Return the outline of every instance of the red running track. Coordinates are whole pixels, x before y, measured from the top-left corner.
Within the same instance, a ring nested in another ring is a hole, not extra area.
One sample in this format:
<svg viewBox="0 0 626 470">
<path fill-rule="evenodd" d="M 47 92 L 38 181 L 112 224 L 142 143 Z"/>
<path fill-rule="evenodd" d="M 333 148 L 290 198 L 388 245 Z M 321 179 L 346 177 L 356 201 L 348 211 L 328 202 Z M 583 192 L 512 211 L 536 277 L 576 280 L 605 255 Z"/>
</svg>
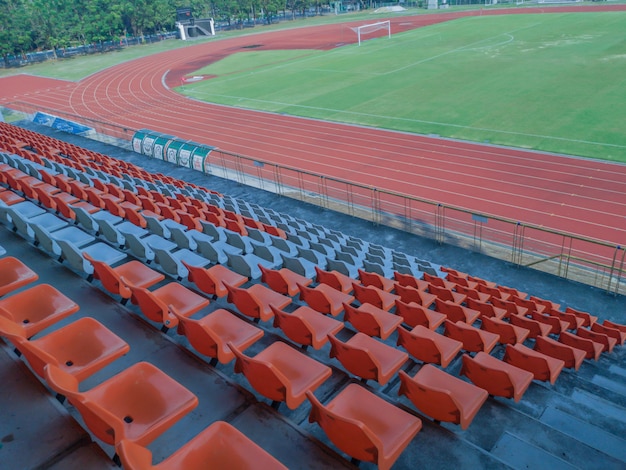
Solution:
<svg viewBox="0 0 626 470">
<path fill-rule="evenodd" d="M 362 184 L 402 193 L 453 206 L 618 244 L 626 242 L 626 166 L 578 158 L 484 145 L 238 109 L 194 101 L 176 94 L 169 87 L 179 85 L 184 75 L 247 46 L 256 45 L 256 50 L 293 48 L 326 49 L 337 47 L 344 39 L 344 25 L 329 25 L 250 35 L 195 45 L 121 64 L 74 83 L 23 76 L 0 79 L 0 105 L 17 101 L 138 129 L 146 128 L 218 147 L 223 150 Z M 509 14 L 514 10 L 492 10 L 392 18 L 394 31 L 414 28 L 467 15 L 488 14 Z M 611 5 L 610 9 L 626 9 L 625 5 Z M 567 11 L 573 8 L 562 8 L 544 11 Z M 543 11 L 524 9 L 518 12 Z"/>
</svg>

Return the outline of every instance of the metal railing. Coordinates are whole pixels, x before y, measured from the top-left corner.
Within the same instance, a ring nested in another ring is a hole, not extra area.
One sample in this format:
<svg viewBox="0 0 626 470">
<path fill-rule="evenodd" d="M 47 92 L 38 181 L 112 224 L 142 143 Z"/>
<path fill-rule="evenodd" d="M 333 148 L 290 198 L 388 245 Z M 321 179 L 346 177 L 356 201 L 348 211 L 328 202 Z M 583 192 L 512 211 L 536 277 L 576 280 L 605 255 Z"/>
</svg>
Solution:
<svg viewBox="0 0 626 470">
<path fill-rule="evenodd" d="M 626 250 L 619 245 L 525 223 L 521 221 L 498 217 L 374 187 L 343 180 L 215 149 L 209 155 L 205 165 L 206 173 L 336 211 L 432 239 L 443 244 L 450 244 L 510 262 L 516 265 L 528 267 L 597 287 L 614 294 L 625 294 Z M 99 136 L 97 140 L 112 139 L 126 148 L 130 148 L 130 142 L 136 130 L 109 123 L 61 113 L 61 116 L 94 128 Z M 59 115 L 58 111 L 35 108 L 23 103 L 11 103 L 10 109 L 30 114 L 41 111 Z"/>
</svg>

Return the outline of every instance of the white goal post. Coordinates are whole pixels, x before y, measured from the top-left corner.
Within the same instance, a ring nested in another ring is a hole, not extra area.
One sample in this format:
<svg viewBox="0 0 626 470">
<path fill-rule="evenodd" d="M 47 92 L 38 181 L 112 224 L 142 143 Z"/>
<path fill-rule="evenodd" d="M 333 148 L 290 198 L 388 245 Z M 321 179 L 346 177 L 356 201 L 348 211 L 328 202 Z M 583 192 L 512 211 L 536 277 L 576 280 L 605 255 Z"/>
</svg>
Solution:
<svg viewBox="0 0 626 470">
<path fill-rule="evenodd" d="M 358 44 L 360 47 L 362 40 L 367 39 L 367 35 L 373 34 L 375 32 L 381 30 L 387 30 L 387 34 L 388 38 L 391 38 L 390 20 L 383 21 L 377 22 L 376 23 L 361 25 L 361 26 L 350 28 L 357 33 L 358 40 Z"/>
</svg>

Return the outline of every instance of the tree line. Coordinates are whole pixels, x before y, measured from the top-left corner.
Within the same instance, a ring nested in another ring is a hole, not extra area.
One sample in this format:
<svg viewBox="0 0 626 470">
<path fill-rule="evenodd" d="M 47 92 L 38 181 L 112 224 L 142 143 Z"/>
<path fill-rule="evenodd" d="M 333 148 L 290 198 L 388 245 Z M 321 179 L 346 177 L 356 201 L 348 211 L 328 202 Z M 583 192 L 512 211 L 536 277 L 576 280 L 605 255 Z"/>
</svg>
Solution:
<svg viewBox="0 0 626 470">
<path fill-rule="evenodd" d="M 122 41 L 127 37 L 142 37 L 175 30 L 176 8 L 191 7 L 195 19 L 213 17 L 217 22 L 240 24 L 266 18 L 269 22 L 279 11 L 304 12 L 311 8 L 320 9 L 320 3 L 314 0 L 111 0 L 0 0 L 0 52 L 5 60 L 10 56 L 20 56 L 32 51 L 53 50 L 113 41 Z"/>
</svg>

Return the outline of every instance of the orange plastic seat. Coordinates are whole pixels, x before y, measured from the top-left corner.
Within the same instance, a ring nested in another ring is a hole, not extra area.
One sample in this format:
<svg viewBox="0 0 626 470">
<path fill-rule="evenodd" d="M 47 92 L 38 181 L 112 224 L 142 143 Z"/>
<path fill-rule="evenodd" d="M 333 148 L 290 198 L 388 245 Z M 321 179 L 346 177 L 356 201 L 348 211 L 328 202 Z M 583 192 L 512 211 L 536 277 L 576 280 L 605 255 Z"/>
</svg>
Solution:
<svg viewBox="0 0 626 470">
<path fill-rule="evenodd" d="M 346 294 L 350 294 L 353 290 L 352 283 L 357 281 L 349 276 L 340 272 L 335 270 L 329 271 L 322 270 L 319 266 L 315 266 L 316 276 L 316 282 L 326 284 Z"/>
<path fill-rule="evenodd" d="M 112 267 L 108 264 L 102 261 L 96 260 L 87 253 L 83 251 L 83 257 L 91 263 L 94 269 L 93 278 L 99 280 L 107 291 L 111 293 L 122 297 L 122 303 L 125 303 L 131 296 L 131 290 L 128 285 L 121 281 L 122 277 L 131 284 L 143 288 L 148 288 L 156 284 L 165 279 L 163 274 L 154 270 L 137 260 L 132 260 L 116 267 Z"/>
<path fill-rule="evenodd" d="M 354 295 L 357 300 L 362 304 L 368 303 L 384 310 L 389 311 L 395 304 L 395 300 L 400 299 L 399 295 L 394 294 L 382 290 L 372 286 L 365 286 L 355 282 L 353 283 Z"/>
<path fill-rule="evenodd" d="M 256 320 L 268 321 L 272 319 L 274 315 L 270 305 L 273 305 L 281 310 L 292 302 L 291 298 L 278 293 L 261 284 L 255 284 L 246 289 L 225 284 L 228 291 L 228 302 L 234 304 L 241 313 Z"/>
<path fill-rule="evenodd" d="M 301 306 L 291 313 L 287 313 L 282 310 L 270 305 L 274 313 L 274 321 L 273 326 L 282 330 L 289 339 L 299 344 L 305 349 L 310 346 L 317 350 L 321 349 L 328 341 L 328 335 L 331 334 L 335 335 L 344 327 L 344 323 L 333 318 L 318 312 L 307 306 Z"/>
<path fill-rule="evenodd" d="M 537 312 L 529 312 L 530 318 L 539 322 L 549 325 L 551 328 L 549 334 L 558 335 L 563 331 L 567 330 L 569 326 L 569 322 L 561 320 L 557 317 L 546 314 L 542 314 Z"/>
<path fill-rule="evenodd" d="M 454 282 L 450 282 L 443 278 L 438 276 L 429 274 L 424 271 L 422 279 L 426 282 L 435 286 L 449 290 L 455 289 L 456 285 Z"/>
<path fill-rule="evenodd" d="M 410 274 L 406 274 L 395 271 L 394 274 L 394 279 L 396 283 L 404 287 L 412 287 L 421 291 L 425 291 L 428 287 L 428 283 L 421 279 L 419 279 L 414 276 Z"/>
<path fill-rule="evenodd" d="M 543 313 L 546 308 L 543 304 L 539 304 L 529 299 L 521 298 L 515 295 L 512 295 L 511 299 L 515 304 L 519 306 L 527 309 L 527 313 L 537 312 L 538 313 Z"/>
<path fill-rule="evenodd" d="M 435 303 L 437 311 L 447 316 L 447 319 L 455 323 L 461 321 L 471 326 L 480 316 L 480 312 L 449 301 L 444 301 L 439 298 L 437 298 Z"/>
<path fill-rule="evenodd" d="M 116 449 L 124 468 L 128 470 L 182 470 L 230 469 L 251 470 L 257 468 L 287 470 L 285 466 L 250 439 L 231 425 L 223 421 L 216 421 L 164 460 L 155 465 L 152 464 L 152 454 L 149 449 L 130 440 L 126 439 L 121 440 Z"/>
<path fill-rule="evenodd" d="M 524 307 L 519 306 L 512 301 L 500 299 L 501 298 L 492 297 L 490 300 L 491 304 L 492 304 L 496 307 L 504 309 L 508 312 L 508 315 L 523 315 L 527 313 L 528 309 Z"/>
<path fill-rule="evenodd" d="M 364 381 L 373 380 L 384 386 L 400 369 L 408 359 L 408 354 L 362 333 L 358 332 L 346 342 L 342 342 L 333 335 L 328 335 L 331 345 L 330 357 L 335 358 L 342 364 L 347 371 L 359 377 Z"/>
<path fill-rule="evenodd" d="M 558 303 L 545 299 L 530 295 L 529 299 L 537 304 L 543 305 L 545 307 L 544 312 L 547 311 L 554 309 L 552 310 L 559 310 L 561 305 Z"/>
<path fill-rule="evenodd" d="M 564 361 L 564 367 L 578 370 L 586 356 L 586 352 L 584 351 L 557 341 L 551 338 L 547 337 L 538 336 L 535 341 L 534 350 L 557 359 Z"/>
<path fill-rule="evenodd" d="M 9 256 L 0 259 L 0 297 L 19 288 L 37 280 L 39 276 L 20 260 L 14 257 Z"/>
<path fill-rule="evenodd" d="M 39 284 L 11 295 L 0 300 L 0 315 L 5 317 L 23 326 L 26 338 L 29 338 L 51 325 L 78 311 L 80 306 L 49 284 Z"/>
<path fill-rule="evenodd" d="M 501 285 L 498 285 L 497 288 L 503 293 L 505 293 L 512 297 L 517 297 L 518 299 L 525 300 L 528 296 L 528 294 L 517 289 Z"/>
<path fill-rule="evenodd" d="M 449 374 L 429 364 L 425 364 L 412 379 L 404 370 L 399 372 L 401 385 L 397 395 L 404 395 L 415 405 L 418 410 L 431 417 L 437 422 L 449 422 L 460 425 L 463 430 L 467 429 L 478 412 L 488 397 L 488 392 L 483 389 Z"/>
<path fill-rule="evenodd" d="M 294 272 L 288 268 L 274 269 L 267 268 L 260 264 L 258 265 L 261 272 L 261 281 L 269 286 L 273 290 L 278 293 L 292 297 L 299 293 L 298 284 L 305 286 L 309 285 L 313 282 L 313 280 Z"/>
<path fill-rule="evenodd" d="M 433 330 L 437 329 L 447 318 L 444 314 L 429 309 L 416 303 L 406 303 L 400 300 L 396 300 L 395 305 L 396 305 L 395 314 L 403 318 L 404 323 L 412 327 L 421 325 Z"/>
<path fill-rule="evenodd" d="M 299 285 L 300 295 L 300 300 L 306 302 L 310 307 L 319 312 L 325 314 L 329 314 L 333 316 L 339 315 L 343 310 L 343 305 L 352 303 L 356 299 L 352 295 L 343 293 L 326 284 L 322 283 L 312 288 L 313 287 Z"/>
<path fill-rule="evenodd" d="M 548 324 L 537 321 L 526 317 L 522 315 L 510 315 L 508 319 L 510 323 L 516 326 L 529 330 L 529 338 L 535 338 L 539 336 L 546 336 L 551 332 L 552 326 Z"/>
<path fill-rule="evenodd" d="M 603 324 L 595 323 L 591 326 L 590 330 L 593 332 L 603 334 L 611 338 L 615 339 L 617 345 L 623 345 L 626 338 L 626 332 L 620 330 L 616 328 L 611 327 L 607 325 L 606 319 Z"/>
<path fill-rule="evenodd" d="M 115 445 L 123 439 L 129 439 L 145 446 L 150 443 L 197 406 L 198 400 L 196 396 L 176 381 L 148 362 L 138 362 L 87 391 L 79 392 L 77 379 L 54 365 L 45 365 L 44 376 L 49 386 L 58 393 L 66 397 L 81 415 L 87 427 L 97 438 L 110 445 Z"/>
<path fill-rule="evenodd" d="M 477 289 L 479 283 L 475 281 L 471 281 L 466 277 L 459 275 L 459 273 L 447 272 L 446 276 L 446 280 L 454 283 L 458 286 L 461 286 L 479 292 L 475 289 Z M 490 295 L 491 294 L 485 294 Z"/>
<path fill-rule="evenodd" d="M 475 289 L 470 288 L 463 285 L 455 284 L 454 290 L 459 293 L 466 295 L 466 303 L 471 299 L 479 302 L 484 303 L 488 302 L 491 296 L 491 295 L 480 292 Z"/>
<path fill-rule="evenodd" d="M 321 404 L 312 393 L 308 392 L 307 396 L 312 406 L 309 418 L 309 422 L 318 424 L 335 446 L 355 460 L 374 463 L 382 470 L 389 470 L 407 446 L 421 429 L 422 423 L 420 419 L 391 404 L 357 384 L 348 385 L 326 405 Z"/>
<path fill-rule="evenodd" d="M 209 300 L 204 297 L 199 295 L 187 288 L 177 282 L 171 282 L 151 291 L 145 288 L 134 286 L 125 278 L 121 278 L 121 281 L 130 288 L 133 302 L 137 304 L 142 313 L 150 320 L 163 325 L 161 329 L 164 333 L 170 328 L 177 326 L 179 319 L 170 312 L 169 307 L 171 304 L 181 316 L 189 317 L 209 304 Z"/>
<path fill-rule="evenodd" d="M 523 343 L 528 338 L 530 331 L 524 328 L 516 326 L 497 318 L 483 317 L 481 321 L 481 329 L 499 335 L 499 344 L 512 344 Z"/>
<path fill-rule="evenodd" d="M 508 398 L 513 398 L 515 402 L 519 402 L 533 380 L 533 374 L 527 371 L 497 359 L 484 352 L 478 352 L 473 358 L 465 353 L 462 358 L 462 366 L 460 374 L 465 376 L 475 385 L 487 391 L 490 395 Z"/>
<path fill-rule="evenodd" d="M 558 342 L 586 352 L 585 359 L 591 359 L 598 360 L 604 348 L 602 344 L 573 334 L 569 332 L 563 332 L 559 335 Z"/>
<path fill-rule="evenodd" d="M 408 352 L 411 357 L 426 363 L 433 363 L 441 365 L 444 368 L 448 366 L 461 350 L 464 346 L 461 342 L 433 331 L 422 325 L 418 325 L 410 331 L 403 328 L 398 328 L 398 335 L 397 346 L 401 346 Z"/>
<path fill-rule="evenodd" d="M 395 285 L 395 281 L 387 278 L 377 273 L 365 271 L 359 268 L 357 271 L 359 275 L 359 279 L 364 286 L 372 286 L 384 291 L 390 292 L 394 289 Z"/>
<path fill-rule="evenodd" d="M 626 325 L 620 324 L 606 319 L 604 320 L 603 321 L 603 325 L 606 327 L 616 329 L 622 332 L 626 333 Z"/>
<path fill-rule="evenodd" d="M 313 392 L 331 376 L 332 372 L 330 368 L 280 341 L 275 341 L 251 359 L 229 342 L 229 346 L 237 358 L 233 369 L 237 373 L 243 373 L 253 388 L 261 395 L 273 401 L 273 406 L 278 407 L 281 402 L 285 402 L 290 410 L 297 409 L 306 398 L 306 391 Z"/>
<path fill-rule="evenodd" d="M 466 300 L 466 304 L 468 308 L 479 311 L 481 319 L 485 317 L 492 318 L 496 318 L 501 319 L 508 316 L 508 312 L 504 309 L 496 307 L 493 304 L 474 299 L 468 296 Z"/>
<path fill-rule="evenodd" d="M 45 364 L 52 364 L 74 376 L 79 383 L 129 351 L 129 345 L 99 322 L 92 318 L 86 317 L 77 320 L 44 336 L 29 341 L 22 325 L 17 324 L 4 317 L 0 316 L 0 336 L 6 337 L 22 354 L 26 359 L 35 373 L 43 378 Z"/>
<path fill-rule="evenodd" d="M 349 322 L 359 331 L 373 337 L 379 337 L 384 340 L 390 336 L 403 321 L 402 317 L 392 314 L 387 311 L 367 303 L 361 305 L 357 308 L 348 304 L 344 304 L 344 322 Z"/>
<path fill-rule="evenodd" d="M 602 352 L 606 352 L 611 353 L 613 350 L 617 342 L 616 338 L 607 336 L 606 334 L 601 333 L 583 328 L 577 329 L 576 335 L 582 338 L 588 339 L 593 341 L 602 345 Z"/>
<path fill-rule="evenodd" d="M 584 320 L 583 327 L 589 327 L 598 320 L 598 317 L 582 311 L 575 309 L 571 307 L 567 307 L 565 310 L 566 313 L 572 313 L 576 316 Z"/>
<path fill-rule="evenodd" d="M 553 309 L 546 311 L 550 315 L 558 318 L 562 321 L 567 322 L 567 329 L 575 331 L 585 323 L 584 319 L 578 317 L 572 313 L 568 313 Z"/>
<path fill-rule="evenodd" d="M 463 294 L 458 293 L 450 289 L 443 287 L 437 286 L 433 284 L 429 284 L 428 291 L 430 293 L 437 296 L 438 299 L 446 301 L 449 301 L 453 303 L 460 304 L 464 302 L 467 296 Z"/>
<path fill-rule="evenodd" d="M 193 348 L 203 355 L 211 358 L 214 365 L 218 361 L 223 364 L 227 364 L 234 359 L 234 355 L 227 343 L 232 343 L 242 352 L 264 336 L 264 331 L 224 309 L 218 309 L 200 319 L 192 319 L 178 313 L 175 307 L 170 305 L 169 310 L 178 320 L 177 333 L 185 336 Z"/>
<path fill-rule="evenodd" d="M 239 287 L 247 282 L 248 278 L 227 268 L 226 266 L 218 264 L 207 268 L 199 266 L 193 266 L 182 260 L 183 265 L 189 270 L 188 280 L 196 285 L 201 291 L 214 296 L 217 298 L 226 296 L 228 293 L 225 283 L 234 287 Z"/>
<path fill-rule="evenodd" d="M 395 293 L 400 296 L 400 300 L 405 303 L 415 303 L 420 305 L 427 309 L 436 301 L 437 297 L 436 295 L 411 286 L 404 286 L 396 283 L 395 288 Z"/>
<path fill-rule="evenodd" d="M 10 190 L 7 190 L 0 192 L 0 199 L 5 205 L 9 206 L 25 201 L 25 198 Z"/>
<path fill-rule="evenodd" d="M 444 333 L 447 336 L 463 343 L 463 349 L 470 352 L 482 352 L 489 353 L 497 344 L 499 340 L 499 335 L 473 327 L 461 321 L 455 323 L 447 319 L 444 323 L 445 328 Z"/>
<path fill-rule="evenodd" d="M 521 344 L 509 345 L 506 346 L 503 360 L 508 363 L 533 373 L 534 379 L 541 381 L 550 381 L 551 384 L 554 384 L 565 364 L 564 360 L 557 359 L 550 356 L 529 348 Z"/>
</svg>

